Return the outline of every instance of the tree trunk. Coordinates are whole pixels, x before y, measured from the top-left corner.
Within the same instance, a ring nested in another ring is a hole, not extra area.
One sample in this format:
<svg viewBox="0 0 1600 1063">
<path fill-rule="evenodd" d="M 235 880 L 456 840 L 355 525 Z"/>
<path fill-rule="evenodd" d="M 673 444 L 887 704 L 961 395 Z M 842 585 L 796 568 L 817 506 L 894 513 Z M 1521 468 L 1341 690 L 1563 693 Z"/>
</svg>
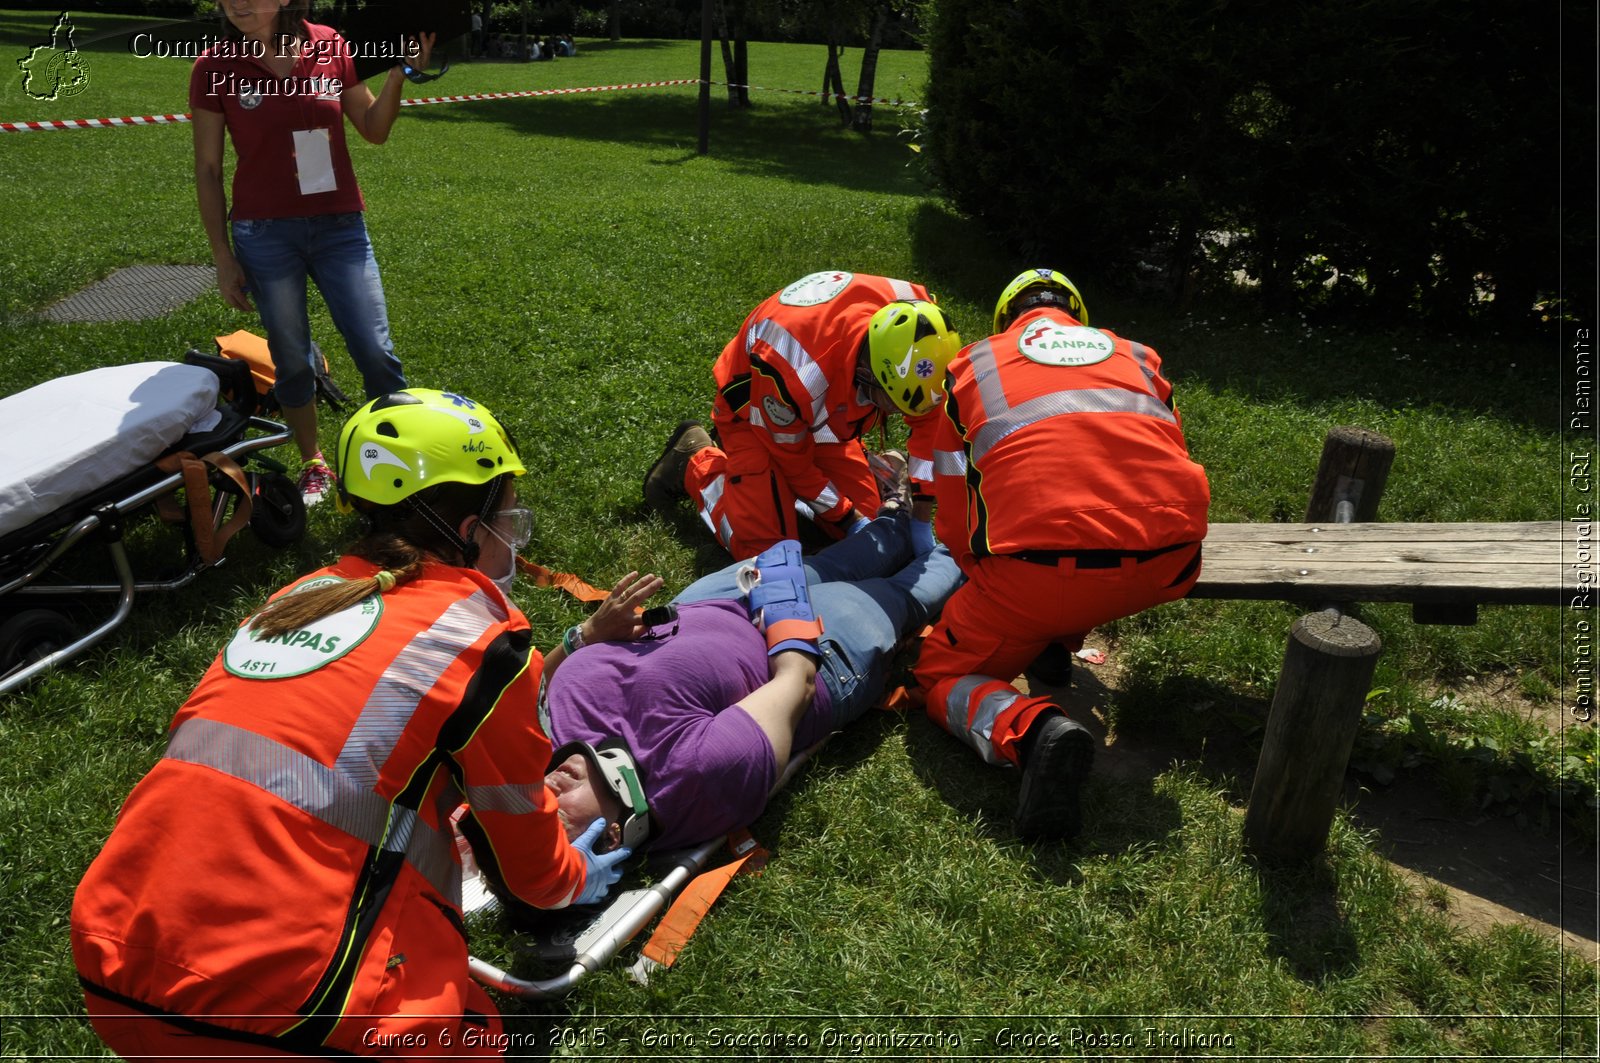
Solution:
<svg viewBox="0 0 1600 1063">
<path fill-rule="evenodd" d="M 747 23 L 745 18 L 746 0 L 731 0 L 731 8 L 732 28 L 734 36 L 734 80 L 738 86 L 738 106 L 746 108 L 751 106 L 749 87 Z"/>
<path fill-rule="evenodd" d="M 614 43 L 621 41 L 620 12 L 621 0 L 610 0 L 608 21 L 609 27 L 609 40 Z"/>
<path fill-rule="evenodd" d="M 718 32 L 728 91 L 728 105 L 733 108 L 750 107 L 750 101 L 747 74 L 748 58 L 744 27 L 744 0 L 717 0 L 716 9 Z"/>
<path fill-rule="evenodd" d="M 715 0 L 715 13 L 718 37 L 724 68 L 729 107 L 735 108 L 739 106 L 738 92 L 740 84 L 735 75 L 735 62 L 730 38 L 726 0 Z"/>
<path fill-rule="evenodd" d="M 849 126 L 852 120 L 851 104 L 845 95 L 840 68 L 840 59 L 845 47 L 839 44 L 830 36 L 830 40 L 826 44 L 828 57 L 825 69 L 822 96 L 825 105 L 831 97 L 836 100 L 842 125 Z"/>
<path fill-rule="evenodd" d="M 855 110 L 852 126 L 857 132 L 870 133 L 872 129 L 873 115 L 873 98 L 875 94 L 875 79 L 882 33 L 887 17 L 886 7 L 880 3 L 874 9 L 869 37 L 862 57 Z"/>
</svg>

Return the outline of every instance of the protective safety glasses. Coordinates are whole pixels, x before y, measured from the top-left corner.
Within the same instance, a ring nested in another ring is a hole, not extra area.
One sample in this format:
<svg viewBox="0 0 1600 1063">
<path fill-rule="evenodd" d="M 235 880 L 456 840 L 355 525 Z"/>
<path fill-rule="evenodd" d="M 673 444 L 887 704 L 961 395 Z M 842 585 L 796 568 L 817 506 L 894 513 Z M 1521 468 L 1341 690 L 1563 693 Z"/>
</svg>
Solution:
<svg viewBox="0 0 1600 1063">
<path fill-rule="evenodd" d="M 524 549 L 531 537 L 533 517 L 531 510 L 519 507 L 498 511 L 489 517 L 489 530 L 500 538 L 515 550 Z"/>
</svg>

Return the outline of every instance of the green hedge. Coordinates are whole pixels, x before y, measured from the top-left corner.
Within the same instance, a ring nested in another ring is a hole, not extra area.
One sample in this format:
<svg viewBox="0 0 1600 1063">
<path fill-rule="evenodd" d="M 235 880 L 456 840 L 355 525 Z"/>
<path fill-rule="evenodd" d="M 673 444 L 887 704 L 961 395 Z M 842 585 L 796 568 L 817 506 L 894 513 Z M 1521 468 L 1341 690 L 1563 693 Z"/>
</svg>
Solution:
<svg viewBox="0 0 1600 1063">
<path fill-rule="evenodd" d="M 1564 250 L 1567 291 L 1592 292 L 1594 280 L 1593 154 L 1569 149 L 1570 158 L 1589 161 L 1588 181 L 1566 190 L 1566 220 L 1558 207 L 1562 105 L 1569 137 L 1594 135 L 1593 84 L 1559 81 L 1558 37 L 1592 43 L 1593 4 L 1497 4 L 1482 0 L 1145 0 L 1113 5 L 1071 0 L 941 0 L 931 28 L 927 129 L 929 168 L 954 205 L 989 222 L 1018 252 L 1067 270 L 1126 280 L 1142 274 L 1174 288 L 1246 277 L 1275 308 L 1316 306 L 1452 319 L 1481 314 L 1519 319 L 1562 286 L 1557 264 Z"/>
</svg>

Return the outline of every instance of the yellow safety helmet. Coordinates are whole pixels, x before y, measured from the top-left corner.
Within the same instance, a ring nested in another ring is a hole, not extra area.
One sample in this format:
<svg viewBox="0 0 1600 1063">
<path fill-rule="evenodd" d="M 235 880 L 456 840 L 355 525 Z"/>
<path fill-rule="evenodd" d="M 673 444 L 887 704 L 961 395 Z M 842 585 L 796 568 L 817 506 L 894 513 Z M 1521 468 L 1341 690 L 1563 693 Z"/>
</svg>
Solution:
<svg viewBox="0 0 1600 1063">
<path fill-rule="evenodd" d="M 1015 277 L 1003 290 L 995 306 L 993 326 L 994 333 L 1001 333 L 1020 314 L 1034 305 L 1047 302 L 1060 306 L 1081 324 L 1089 325 L 1089 318 L 1082 297 L 1070 279 L 1060 272 L 1044 268 L 1028 269 Z"/>
<path fill-rule="evenodd" d="M 480 485 L 506 474 L 521 475 L 526 471 L 508 434 L 485 407 L 461 395 L 437 390 L 410 388 L 373 399 L 351 416 L 341 431 L 338 447 L 338 482 L 341 501 L 353 498 L 380 505 L 394 505 L 432 485 L 447 482 Z"/>
<path fill-rule="evenodd" d="M 869 321 L 865 342 L 871 376 L 882 386 L 896 406 L 908 416 L 926 413 L 942 400 L 945 369 L 962 347 L 961 339 L 940 307 L 933 302 L 913 300 L 891 302 L 877 311 Z"/>
</svg>

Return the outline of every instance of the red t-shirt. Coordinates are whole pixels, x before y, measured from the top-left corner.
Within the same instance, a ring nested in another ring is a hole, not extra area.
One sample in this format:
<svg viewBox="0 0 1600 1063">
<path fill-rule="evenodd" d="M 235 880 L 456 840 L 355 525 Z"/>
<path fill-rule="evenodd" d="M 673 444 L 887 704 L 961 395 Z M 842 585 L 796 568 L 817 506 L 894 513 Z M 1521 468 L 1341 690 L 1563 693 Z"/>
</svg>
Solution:
<svg viewBox="0 0 1600 1063">
<path fill-rule="evenodd" d="M 347 150 L 341 95 L 358 81 L 350 48 L 333 28 L 304 22 L 309 37 L 289 77 L 276 78 L 253 52 L 251 42 L 224 42 L 206 50 L 194 63 L 188 99 L 192 110 L 202 109 L 223 114 L 237 158 L 232 185 L 231 219 L 242 220 L 358 212 L 365 208 Z M 297 152 L 297 133 L 306 156 L 304 168 Z M 326 160 L 318 160 L 321 138 L 326 140 Z M 331 190 L 317 190 L 328 185 L 331 170 Z"/>
</svg>

